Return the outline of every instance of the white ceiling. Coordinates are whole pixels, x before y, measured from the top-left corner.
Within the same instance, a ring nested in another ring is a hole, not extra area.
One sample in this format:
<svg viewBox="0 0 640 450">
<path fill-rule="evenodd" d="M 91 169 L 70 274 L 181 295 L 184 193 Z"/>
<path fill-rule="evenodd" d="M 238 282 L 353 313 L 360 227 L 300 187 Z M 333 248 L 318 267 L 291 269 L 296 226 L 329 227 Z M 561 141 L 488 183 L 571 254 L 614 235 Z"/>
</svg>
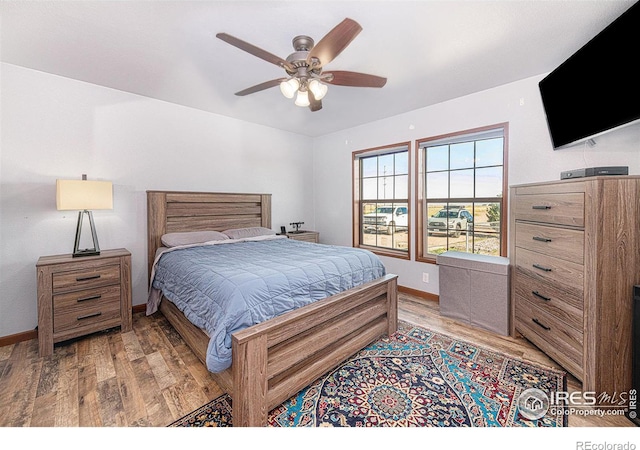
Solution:
<svg viewBox="0 0 640 450">
<path fill-rule="evenodd" d="M 628 0 L 602 1 L 551 0 L 489 1 L 141 1 L 1 1 L 1 61 L 310 136 L 318 136 L 388 117 L 510 82 L 551 71 L 634 3 Z M 291 39 L 303 33 L 317 41 L 346 17 L 356 20 L 364 29 L 325 70 L 346 70 L 375 74 L 389 79 L 382 89 L 330 86 L 319 112 L 295 106 L 292 100 L 284 98 L 277 87 L 240 98 L 234 92 L 285 75 L 284 70 L 215 38 L 216 33 L 225 32 L 285 59 L 292 52 Z"/>
</svg>

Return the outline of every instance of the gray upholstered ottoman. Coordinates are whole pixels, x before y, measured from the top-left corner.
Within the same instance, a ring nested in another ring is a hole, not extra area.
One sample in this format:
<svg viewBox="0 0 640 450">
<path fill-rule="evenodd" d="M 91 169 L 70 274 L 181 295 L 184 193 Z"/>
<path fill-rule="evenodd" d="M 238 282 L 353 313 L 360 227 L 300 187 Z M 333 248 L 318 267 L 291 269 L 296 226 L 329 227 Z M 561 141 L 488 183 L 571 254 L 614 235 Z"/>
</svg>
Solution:
<svg viewBox="0 0 640 450">
<path fill-rule="evenodd" d="M 449 251 L 437 256 L 437 263 L 439 267 L 439 302 L 441 315 L 451 318 L 504 335 L 509 335 L 509 258 L 460 252 Z"/>
</svg>

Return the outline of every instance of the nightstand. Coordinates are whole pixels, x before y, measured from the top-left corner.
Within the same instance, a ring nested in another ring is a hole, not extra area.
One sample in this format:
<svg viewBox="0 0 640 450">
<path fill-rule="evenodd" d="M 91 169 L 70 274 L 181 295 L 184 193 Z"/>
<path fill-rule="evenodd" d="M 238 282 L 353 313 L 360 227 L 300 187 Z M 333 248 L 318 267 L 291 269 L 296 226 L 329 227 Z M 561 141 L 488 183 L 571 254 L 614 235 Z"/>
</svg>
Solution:
<svg viewBox="0 0 640 450">
<path fill-rule="evenodd" d="M 319 243 L 319 233 L 314 231 L 304 231 L 302 230 L 298 232 L 289 232 L 285 235 L 290 239 L 293 239 L 303 241 L 315 243 Z"/>
<path fill-rule="evenodd" d="M 131 263 L 131 253 L 125 249 L 103 250 L 100 255 L 73 258 L 70 254 L 40 257 L 36 265 L 38 290 L 38 336 L 40 356 L 52 355 L 54 344 L 63 341 L 118 326 L 124 332 L 132 330 Z"/>
</svg>

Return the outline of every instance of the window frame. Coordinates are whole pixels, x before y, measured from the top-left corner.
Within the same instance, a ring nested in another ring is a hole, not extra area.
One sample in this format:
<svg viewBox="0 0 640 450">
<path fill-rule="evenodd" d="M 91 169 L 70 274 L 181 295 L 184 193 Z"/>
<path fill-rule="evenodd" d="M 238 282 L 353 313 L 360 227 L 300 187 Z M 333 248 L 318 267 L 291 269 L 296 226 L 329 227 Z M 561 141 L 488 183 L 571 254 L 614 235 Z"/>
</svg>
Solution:
<svg viewBox="0 0 640 450">
<path fill-rule="evenodd" d="M 440 141 L 444 144 L 447 140 L 451 142 L 463 136 L 479 135 L 484 132 L 502 129 L 503 133 L 502 195 L 499 199 L 500 207 L 500 256 L 507 256 L 508 248 L 508 208 L 509 204 L 508 197 L 508 158 L 509 122 L 504 122 L 491 125 L 419 139 L 415 141 L 416 193 L 416 261 L 435 264 L 437 255 L 430 253 L 424 248 L 425 242 L 424 235 L 427 225 L 426 209 L 425 205 L 427 201 L 425 194 L 425 152 L 423 148 L 426 143 Z M 448 200 L 473 202 L 484 197 L 461 198 L 449 197 Z"/>
<path fill-rule="evenodd" d="M 412 191 L 411 187 L 412 167 L 412 141 L 407 141 L 394 144 L 354 151 L 352 153 L 352 244 L 354 248 L 362 248 L 379 255 L 409 260 L 411 259 L 412 234 Z M 365 157 L 372 156 L 377 156 L 401 152 L 402 151 L 407 151 L 407 217 L 407 251 L 390 248 L 367 245 L 361 242 L 362 231 L 361 214 L 362 203 L 371 201 L 361 200 L 362 184 L 362 176 L 360 160 Z"/>
</svg>

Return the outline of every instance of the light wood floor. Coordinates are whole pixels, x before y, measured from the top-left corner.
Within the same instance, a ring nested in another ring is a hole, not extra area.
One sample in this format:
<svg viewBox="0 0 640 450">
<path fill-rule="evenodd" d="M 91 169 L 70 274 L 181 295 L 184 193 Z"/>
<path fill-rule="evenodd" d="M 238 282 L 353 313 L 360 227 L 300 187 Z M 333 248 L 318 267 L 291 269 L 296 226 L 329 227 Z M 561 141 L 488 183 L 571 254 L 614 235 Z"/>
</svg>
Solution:
<svg viewBox="0 0 640 450">
<path fill-rule="evenodd" d="M 148 318 L 142 313 L 136 313 L 133 319 L 133 331 L 121 334 L 118 329 L 100 333 L 71 342 L 56 345 L 53 357 L 38 358 L 37 339 L 0 348 L 0 426 L 6 427 L 149 426 L 165 426 L 223 393 L 207 371 L 159 312 Z M 525 340 L 499 336 L 440 317 L 437 303 L 401 294 L 399 302 L 399 319 L 406 321 L 517 357 L 553 367 L 557 365 Z M 593 417 L 569 416 L 569 426 L 605 426 L 628 427 L 634 424 L 624 417 Z M 574 378 L 569 376 L 569 390 L 580 390 L 580 383 Z"/>
</svg>

